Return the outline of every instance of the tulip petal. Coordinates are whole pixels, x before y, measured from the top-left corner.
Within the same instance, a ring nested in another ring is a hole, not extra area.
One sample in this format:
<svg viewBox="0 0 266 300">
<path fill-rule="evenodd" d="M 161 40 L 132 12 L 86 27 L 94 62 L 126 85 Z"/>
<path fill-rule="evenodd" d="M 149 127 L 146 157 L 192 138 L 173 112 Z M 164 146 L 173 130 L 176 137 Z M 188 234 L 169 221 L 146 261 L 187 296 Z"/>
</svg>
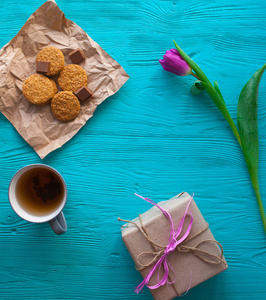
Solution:
<svg viewBox="0 0 266 300">
<path fill-rule="evenodd" d="M 174 54 L 168 55 L 170 54 L 166 54 L 163 56 L 168 66 L 168 67 L 172 69 L 176 75 L 182 76 L 186 76 L 187 75 L 191 72 L 191 68 L 189 66 L 179 55 Z"/>
<path fill-rule="evenodd" d="M 179 76 L 185 76 L 190 74 L 191 73 L 191 69 L 188 64 L 184 60 L 176 49 L 172 48 L 172 49 L 166 51 L 165 55 L 162 57 L 165 59 L 159 60 L 159 61 L 162 66 L 164 69 L 165 70 L 175 74 Z"/>
<path fill-rule="evenodd" d="M 167 72 L 172 72 L 173 73 L 172 69 L 170 69 L 164 59 L 160 59 L 159 61 L 164 70 L 169 71 Z"/>
</svg>

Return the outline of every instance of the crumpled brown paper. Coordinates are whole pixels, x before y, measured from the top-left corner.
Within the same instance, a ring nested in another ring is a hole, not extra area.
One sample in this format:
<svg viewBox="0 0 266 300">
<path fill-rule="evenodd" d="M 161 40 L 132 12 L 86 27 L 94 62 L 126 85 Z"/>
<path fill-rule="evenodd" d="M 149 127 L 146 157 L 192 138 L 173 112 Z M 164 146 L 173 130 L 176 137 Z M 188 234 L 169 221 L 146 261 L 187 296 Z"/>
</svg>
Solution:
<svg viewBox="0 0 266 300">
<path fill-rule="evenodd" d="M 98 105 L 108 97 L 116 93 L 129 77 L 122 67 L 113 59 L 76 24 L 70 20 L 66 19 L 64 14 L 53 0 L 48 0 L 33 13 L 15 37 L 0 50 L 0 110 L 4 115 L 13 125 L 19 133 L 34 149 L 41 158 L 43 158 L 52 151 L 58 148 L 71 139 L 93 114 Z M 54 118 L 51 112 L 50 105 L 42 106 L 37 106 L 29 103 L 22 94 L 22 84 L 25 79 L 36 72 L 35 62 L 38 52 L 43 48 L 49 46 L 54 46 L 61 49 L 65 57 L 65 65 L 72 63 L 67 55 L 70 51 L 80 48 L 86 57 L 85 61 L 79 63 L 86 71 L 88 78 L 88 88 L 93 92 L 93 96 L 92 100 L 85 104 L 81 105 L 81 110 L 77 118 L 70 122 L 61 122 Z"/>
</svg>

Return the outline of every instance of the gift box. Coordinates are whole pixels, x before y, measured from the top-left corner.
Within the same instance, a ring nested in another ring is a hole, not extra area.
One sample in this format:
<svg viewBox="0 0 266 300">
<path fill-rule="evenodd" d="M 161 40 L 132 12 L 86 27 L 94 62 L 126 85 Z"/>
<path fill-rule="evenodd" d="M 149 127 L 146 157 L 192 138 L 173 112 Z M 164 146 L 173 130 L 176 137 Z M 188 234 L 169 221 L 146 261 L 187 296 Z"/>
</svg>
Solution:
<svg viewBox="0 0 266 300">
<path fill-rule="evenodd" d="M 139 292 L 146 283 L 150 290 L 155 300 L 169 300 L 181 295 L 191 288 L 223 271 L 227 269 L 227 264 L 223 255 L 222 247 L 215 239 L 210 229 L 208 224 L 204 219 L 193 198 L 187 193 L 182 193 L 167 201 L 161 202 L 157 204 L 146 198 L 144 199 L 156 205 L 132 221 L 122 220 L 118 220 L 129 222 L 121 227 L 123 240 L 135 263 L 136 269 L 140 271 L 145 280 L 134 291 Z"/>
</svg>

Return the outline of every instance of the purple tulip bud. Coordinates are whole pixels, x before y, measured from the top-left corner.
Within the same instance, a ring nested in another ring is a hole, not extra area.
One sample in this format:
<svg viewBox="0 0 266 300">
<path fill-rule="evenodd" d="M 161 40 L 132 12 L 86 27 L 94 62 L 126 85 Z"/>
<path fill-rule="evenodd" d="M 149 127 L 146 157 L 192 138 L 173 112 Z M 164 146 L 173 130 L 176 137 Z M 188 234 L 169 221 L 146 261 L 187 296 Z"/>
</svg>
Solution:
<svg viewBox="0 0 266 300">
<path fill-rule="evenodd" d="M 190 67 L 187 63 L 181 56 L 177 50 L 177 49 L 172 48 L 174 49 L 167 50 L 164 56 L 163 57 L 164 59 L 159 60 L 160 63 L 164 69 L 165 70 L 173 73 L 179 76 L 186 76 L 190 74 L 191 74 L 192 71 Z"/>
</svg>

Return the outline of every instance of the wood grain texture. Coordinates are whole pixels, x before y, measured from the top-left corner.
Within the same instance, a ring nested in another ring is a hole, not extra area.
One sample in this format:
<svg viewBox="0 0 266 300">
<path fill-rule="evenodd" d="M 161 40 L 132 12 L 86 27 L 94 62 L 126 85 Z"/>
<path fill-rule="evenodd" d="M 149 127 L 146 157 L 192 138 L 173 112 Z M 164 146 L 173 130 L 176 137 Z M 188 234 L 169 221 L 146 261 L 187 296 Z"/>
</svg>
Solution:
<svg viewBox="0 0 266 300">
<path fill-rule="evenodd" d="M 134 287 L 141 281 L 141 277 L 134 267 L 133 262 L 121 239 L 119 217 L 130 219 L 150 208 L 149 204 L 134 196 L 135 191 L 156 201 L 166 200 L 182 191 L 194 192 L 196 202 L 211 228 L 217 240 L 223 244 L 230 269 L 192 289 L 185 297 L 192 300 L 236 300 L 249 299 L 264 300 L 266 296 L 265 274 L 266 262 L 266 242 L 255 198 L 241 151 L 229 128 L 206 94 L 195 97 L 189 93 L 193 78 L 179 78 L 163 70 L 158 62 L 166 50 L 173 47 L 172 38 L 199 64 L 213 82 L 217 79 L 232 117 L 236 120 L 237 99 L 241 89 L 254 72 L 264 64 L 266 56 L 265 39 L 265 24 L 266 2 L 262 0 L 169 1 L 165 0 L 113 0 L 76 1 L 58 0 L 58 4 L 67 17 L 79 25 L 116 60 L 123 66 L 131 78 L 119 92 L 100 105 L 94 115 L 73 139 L 41 161 L 32 149 L 18 134 L 4 116 L 0 114 L 0 166 L 1 170 L 0 189 L 0 300 L 31 299 L 67 299 L 71 300 L 86 299 L 153 299 L 147 289 L 137 296 L 133 292 Z M 62 173 L 68 185 L 69 197 L 64 212 L 69 227 L 67 233 L 59 237 L 53 234 L 48 224 L 32 224 L 22 220 L 13 212 L 8 202 L 7 191 L 9 182 L 15 172 L 24 165 L 41 162 L 50 165 Z M 40 0 L 33 1 L 2 0 L 0 8 L 0 47 L 4 45 L 16 34 L 27 19 L 44 1 Z M 259 173 L 263 202 L 266 207 L 266 76 L 261 81 L 258 114 L 260 149 L 260 166 Z"/>
</svg>

